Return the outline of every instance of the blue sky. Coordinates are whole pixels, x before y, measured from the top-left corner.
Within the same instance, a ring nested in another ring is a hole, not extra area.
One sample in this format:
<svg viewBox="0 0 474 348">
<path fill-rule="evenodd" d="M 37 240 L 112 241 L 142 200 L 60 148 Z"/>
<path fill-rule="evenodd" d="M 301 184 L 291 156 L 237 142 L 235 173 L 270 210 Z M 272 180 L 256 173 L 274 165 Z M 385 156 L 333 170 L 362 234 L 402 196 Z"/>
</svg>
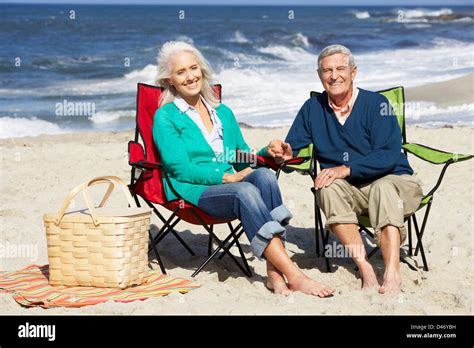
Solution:
<svg viewBox="0 0 474 348">
<path fill-rule="evenodd" d="M 237 5 L 285 5 L 289 6 L 302 5 L 348 5 L 352 6 L 375 5 L 394 5 L 429 6 L 439 6 L 448 7 L 454 5 L 472 5 L 472 0 L 388 0 L 384 1 L 378 0 L 292 0 L 135 0 L 137 1 L 129 0 L 0 0 L 0 3 L 33 3 L 37 4 L 39 3 L 88 4 L 154 4 L 158 5 L 162 4 L 181 5 L 228 5 L 232 4 Z"/>
</svg>

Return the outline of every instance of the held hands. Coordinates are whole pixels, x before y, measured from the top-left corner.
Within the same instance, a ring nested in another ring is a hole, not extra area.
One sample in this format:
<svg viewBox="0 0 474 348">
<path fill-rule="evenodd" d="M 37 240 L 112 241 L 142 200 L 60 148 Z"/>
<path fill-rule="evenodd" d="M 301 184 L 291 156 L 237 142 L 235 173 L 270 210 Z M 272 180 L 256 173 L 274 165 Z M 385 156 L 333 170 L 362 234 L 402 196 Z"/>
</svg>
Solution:
<svg viewBox="0 0 474 348">
<path fill-rule="evenodd" d="M 282 140 L 274 139 L 275 140 L 271 140 L 266 150 L 269 155 L 274 158 L 277 163 L 281 163 L 282 162 L 290 159 L 293 158 L 293 153 L 290 144 L 283 141 Z"/>
<path fill-rule="evenodd" d="M 245 177 L 246 176 L 252 172 L 254 170 L 250 167 L 244 169 L 243 170 L 233 174 L 226 173 L 223 177 L 222 183 L 231 183 L 238 182 L 242 181 Z"/>
<path fill-rule="evenodd" d="M 343 165 L 341 166 L 324 169 L 318 174 L 314 184 L 315 189 L 320 189 L 324 187 L 328 187 L 336 179 L 343 179 L 351 175 L 350 167 Z"/>
</svg>

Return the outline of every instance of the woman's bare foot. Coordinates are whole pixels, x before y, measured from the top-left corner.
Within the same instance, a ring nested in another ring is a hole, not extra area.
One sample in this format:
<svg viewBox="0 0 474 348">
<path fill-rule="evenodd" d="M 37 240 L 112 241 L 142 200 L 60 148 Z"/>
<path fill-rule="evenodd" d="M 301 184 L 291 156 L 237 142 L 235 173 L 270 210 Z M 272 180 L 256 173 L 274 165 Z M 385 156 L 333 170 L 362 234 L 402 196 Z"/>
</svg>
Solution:
<svg viewBox="0 0 474 348">
<path fill-rule="evenodd" d="M 289 282 L 289 289 L 293 291 L 298 291 L 309 295 L 318 296 L 322 298 L 331 296 L 335 291 L 335 289 L 314 280 L 310 278 L 303 274 L 295 277 Z"/>
<path fill-rule="evenodd" d="M 268 289 L 272 291 L 276 294 L 281 294 L 287 296 L 292 292 L 288 288 L 285 279 L 282 273 L 276 269 L 274 265 L 267 261 L 267 271 L 268 277 L 266 285 Z"/>
<path fill-rule="evenodd" d="M 291 290 L 288 288 L 283 276 L 282 276 L 276 272 L 268 273 L 268 277 L 266 285 L 268 289 L 272 291 L 276 294 L 281 294 L 285 296 L 287 296 L 291 294 Z"/>
<path fill-rule="evenodd" d="M 359 272 L 362 279 L 362 285 L 361 289 L 364 290 L 369 289 L 375 286 L 379 286 L 380 284 L 377 279 L 377 277 L 374 270 L 372 265 L 368 262 L 364 262 L 364 263 L 358 265 L 359 269 Z"/>
<path fill-rule="evenodd" d="M 391 294 L 400 293 L 401 279 L 399 272 L 400 271 L 386 271 L 384 275 L 383 283 L 379 289 L 379 293 L 382 294 Z"/>
</svg>

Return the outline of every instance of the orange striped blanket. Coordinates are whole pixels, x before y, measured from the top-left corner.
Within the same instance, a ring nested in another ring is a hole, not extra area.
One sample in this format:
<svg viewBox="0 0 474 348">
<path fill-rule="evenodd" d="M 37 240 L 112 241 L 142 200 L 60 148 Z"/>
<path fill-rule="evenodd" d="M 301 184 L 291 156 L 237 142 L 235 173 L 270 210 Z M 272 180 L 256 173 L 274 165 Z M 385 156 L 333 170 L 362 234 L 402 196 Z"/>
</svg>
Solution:
<svg viewBox="0 0 474 348">
<path fill-rule="evenodd" d="M 98 304 L 112 300 L 116 302 L 126 303 L 139 300 L 145 300 L 151 297 L 157 297 L 166 295 L 173 292 L 186 293 L 201 286 L 190 280 L 163 275 L 158 271 L 150 271 L 147 276 L 145 281 L 142 285 L 130 287 L 124 290 L 107 288 L 50 286 L 48 282 L 49 270 L 49 266 L 31 265 L 21 270 L 10 272 L 0 272 L 0 292 L 4 292 L 11 293 L 15 301 L 26 307 L 40 306 L 44 308 L 57 307 L 79 307 Z"/>
</svg>

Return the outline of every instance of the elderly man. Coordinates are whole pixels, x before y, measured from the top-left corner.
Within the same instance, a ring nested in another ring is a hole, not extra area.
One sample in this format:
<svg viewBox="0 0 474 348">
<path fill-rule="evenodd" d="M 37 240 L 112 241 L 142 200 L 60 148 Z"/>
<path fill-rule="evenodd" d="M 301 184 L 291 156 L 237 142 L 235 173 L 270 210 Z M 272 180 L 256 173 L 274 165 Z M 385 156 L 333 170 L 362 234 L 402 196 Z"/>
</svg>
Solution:
<svg viewBox="0 0 474 348">
<path fill-rule="evenodd" d="M 398 292 L 401 284 L 399 265 L 400 246 L 406 236 L 404 217 L 415 212 L 422 198 L 422 191 L 419 180 L 412 176 L 413 171 L 401 150 L 402 140 L 398 123 L 387 99 L 380 94 L 355 87 L 354 82 L 357 71 L 351 51 L 346 47 L 339 45 L 332 45 L 323 49 L 318 58 L 318 74 L 325 91 L 319 96 L 308 99 L 301 108 L 284 142 L 272 144 L 273 151 L 280 154 L 281 159 L 291 158 L 293 153 L 313 143 L 321 170 L 314 183 L 316 190 L 318 204 L 326 215 L 326 224 L 347 249 L 359 268 L 363 289 L 379 285 L 379 293 Z M 357 218 L 360 214 L 368 214 L 371 224 L 375 230 L 375 239 L 382 252 L 385 265 L 383 280 L 379 283 L 373 268 L 369 261 L 360 235 L 358 231 Z"/>
</svg>

